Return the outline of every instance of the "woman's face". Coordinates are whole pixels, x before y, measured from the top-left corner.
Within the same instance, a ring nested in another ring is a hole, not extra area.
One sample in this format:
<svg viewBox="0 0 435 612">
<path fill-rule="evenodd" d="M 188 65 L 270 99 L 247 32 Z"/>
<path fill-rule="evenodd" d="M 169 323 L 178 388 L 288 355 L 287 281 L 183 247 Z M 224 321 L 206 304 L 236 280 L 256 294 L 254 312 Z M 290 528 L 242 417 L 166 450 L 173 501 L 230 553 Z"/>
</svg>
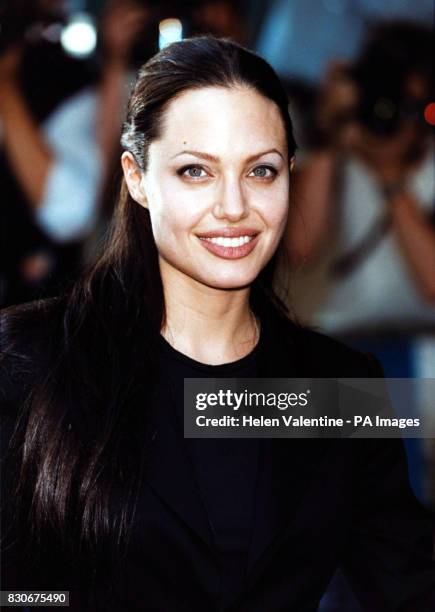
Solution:
<svg viewBox="0 0 435 612">
<path fill-rule="evenodd" d="M 162 278 L 166 280 L 182 275 L 210 287 L 228 289 L 249 285 L 271 258 L 277 247 L 286 225 L 289 203 L 289 164 L 284 126 L 278 108 L 273 102 L 246 88 L 228 88 L 208 87 L 197 90 L 188 90 L 171 102 L 165 113 L 161 138 L 150 145 L 148 168 L 142 175 L 133 169 L 130 155 L 124 154 L 123 165 L 127 183 L 134 198 L 149 209 L 153 232 L 159 255 Z M 222 238 L 205 240 L 204 235 L 212 231 Z M 232 230 L 243 237 L 226 242 Z"/>
</svg>

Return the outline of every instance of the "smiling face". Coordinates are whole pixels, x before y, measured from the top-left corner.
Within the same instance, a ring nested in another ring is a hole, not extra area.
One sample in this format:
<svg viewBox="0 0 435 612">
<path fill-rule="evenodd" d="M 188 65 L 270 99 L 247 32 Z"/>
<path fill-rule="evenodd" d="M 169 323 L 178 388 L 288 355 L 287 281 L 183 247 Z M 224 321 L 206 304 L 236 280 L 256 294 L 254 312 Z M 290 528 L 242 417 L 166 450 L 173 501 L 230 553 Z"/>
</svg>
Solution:
<svg viewBox="0 0 435 612">
<path fill-rule="evenodd" d="M 149 209 L 154 238 L 157 246 L 163 283 L 182 276 L 201 284 L 220 289 L 232 289 L 249 285 L 269 261 L 277 248 L 286 224 L 289 202 L 289 165 L 285 129 L 278 107 L 270 100 L 247 88 L 206 87 L 198 90 L 188 90 L 172 101 L 165 112 L 161 138 L 150 144 L 147 171 L 140 174 L 129 153 L 124 153 L 122 163 L 128 187 L 134 199 Z M 206 240 L 203 236 L 211 232 L 223 237 L 233 235 L 235 231 L 245 237 L 229 243 L 221 238 Z"/>
</svg>

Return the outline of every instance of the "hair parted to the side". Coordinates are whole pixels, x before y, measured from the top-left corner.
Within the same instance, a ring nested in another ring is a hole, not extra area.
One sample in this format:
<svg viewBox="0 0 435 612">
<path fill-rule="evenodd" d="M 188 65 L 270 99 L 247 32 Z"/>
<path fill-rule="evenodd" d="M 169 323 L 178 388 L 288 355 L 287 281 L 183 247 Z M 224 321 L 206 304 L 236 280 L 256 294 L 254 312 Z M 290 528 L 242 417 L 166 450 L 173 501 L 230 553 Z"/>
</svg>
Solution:
<svg viewBox="0 0 435 612">
<path fill-rule="evenodd" d="M 164 297 L 157 252 L 148 211 L 132 199 L 123 180 L 112 224 L 99 259 L 58 302 L 62 313 L 51 321 L 53 334 L 44 340 L 48 362 L 44 376 L 23 409 L 21 423 L 14 440 L 16 454 L 22 458 L 16 490 L 18 533 L 34 535 L 28 546 L 44 550 L 46 542 L 53 542 L 74 560 L 80 559 L 91 568 L 90 576 L 103 560 L 122 563 L 135 508 L 135 499 L 147 449 L 142 446 L 147 423 L 145 406 L 136 404 L 137 380 L 143 380 L 142 392 L 151 388 L 156 377 L 155 344 L 165 319 Z M 130 151 L 141 168 L 146 170 L 149 144 L 160 137 L 167 105 L 183 92 L 193 88 L 247 86 L 277 103 L 286 131 L 289 159 L 293 157 L 295 148 L 286 94 L 276 74 L 264 59 L 228 39 L 200 36 L 171 44 L 148 61 L 142 68 L 131 96 L 122 135 L 123 149 Z M 260 316 L 272 303 L 287 316 L 286 308 L 273 288 L 275 269 L 280 255 L 278 250 L 252 285 L 250 300 L 253 311 Z M 21 315 L 5 316 L 9 342 L 13 345 L 17 331 L 16 317 L 32 317 L 24 306 Z"/>
</svg>

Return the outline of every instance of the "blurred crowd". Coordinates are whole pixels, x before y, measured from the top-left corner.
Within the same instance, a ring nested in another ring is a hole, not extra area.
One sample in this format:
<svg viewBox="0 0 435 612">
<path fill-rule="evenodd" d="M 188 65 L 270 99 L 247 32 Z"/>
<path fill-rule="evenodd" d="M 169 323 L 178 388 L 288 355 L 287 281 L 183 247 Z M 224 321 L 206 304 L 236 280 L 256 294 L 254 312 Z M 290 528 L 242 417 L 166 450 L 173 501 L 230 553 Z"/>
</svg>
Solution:
<svg viewBox="0 0 435 612">
<path fill-rule="evenodd" d="M 387 378 L 435 378 L 435 203 L 434 150 L 435 100 L 432 30 L 417 22 L 383 21 L 369 27 L 358 57 L 351 63 L 336 57 L 318 85 L 291 78 L 285 80 L 299 148 L 292 186 L 292 200 L 285 238 L 289 256 L 288 265 L 279 272 L 292 281 L 287 301 L 300 321 L 380 357 Z M 119 138 L 126 102 L 137 68 L 159 49 L 159 26 L 165 18 L 178 18 L 183 26 L 183 37 L 206 32 L 228 37 L 253 48 L 254 42 L 240 3 L 227 0 L 164 3 L 141 0 L 110 0 L 98 14 L 96 51 L 84 58 L 68 54 L 61 40 L 62 27 L 69 20 L 68 5 L 60 0 L 0 0 L 0 165 L 2 228 L 1 304 L 5 306 L 55 294 L 75 277 L 82 266 L 95 256 L 114 207 L 119 176 Z M 414 490 L 429 507 L 435 508 L 435 440 L 406 440 Z M 423 390 L 419 398 L 405 399 L 435 422 L 434 398 Z"/>
</svg>

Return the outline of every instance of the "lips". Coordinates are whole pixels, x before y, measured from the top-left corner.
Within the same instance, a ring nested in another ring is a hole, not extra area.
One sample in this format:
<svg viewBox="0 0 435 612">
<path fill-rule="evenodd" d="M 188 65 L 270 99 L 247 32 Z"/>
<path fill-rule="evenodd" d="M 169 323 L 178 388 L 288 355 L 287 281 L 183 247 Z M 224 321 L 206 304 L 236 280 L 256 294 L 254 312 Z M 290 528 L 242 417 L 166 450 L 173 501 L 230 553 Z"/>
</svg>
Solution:
<svg viewBox="0 0 435 612">
<path fill-rule="evenodd" d="M 258 234 L 259 230 L 252 228 L 237 228 L 228 227 L 201 233 L 196 235 L 200 238 L 214 238 L 219 237 L 234 238 L 242 236 L 254 236 Z"/>
<path fill-rule="evenodd" d="M 206 239 L 198 237 L 199 238 L 198 242 L 206 249 L 215 255 L 224 259 L 233 260 L 245 257 L 251 253 L 255 248 L 259 240 L 259 234 L 257 234 L 249 240 L 250 241 L 239 246 L 226 246 L 218 244 Z"/>
</svg>

